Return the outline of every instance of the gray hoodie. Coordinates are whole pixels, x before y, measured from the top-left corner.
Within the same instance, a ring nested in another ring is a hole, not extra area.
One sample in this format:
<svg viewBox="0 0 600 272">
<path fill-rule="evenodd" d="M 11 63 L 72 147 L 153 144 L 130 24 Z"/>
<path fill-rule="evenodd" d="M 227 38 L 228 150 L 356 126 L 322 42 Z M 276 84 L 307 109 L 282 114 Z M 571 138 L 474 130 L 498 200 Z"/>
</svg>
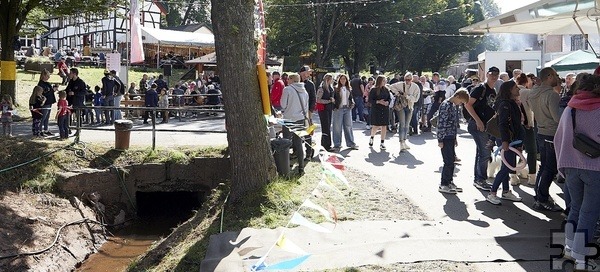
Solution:
<svg viewBox="0 0 600 272">
<path fill-rule="evenodd" d="M 535 86 L 531 91 L 529 95 L 528 102 L 531 107 L 531 109 L 534 113 L 534 117 L 537 124 L 539 134 L 547 136 L 554 136 L 556 132 L 560 118 L 559 111 L 559 104 L 560 98 L 559 94 L 554 91 L 552 87 L 543 85 L 541 86 Z"/>
<path fill-rule="evenodd" d="M 283 113 L 283 118 L 292 121 L 297 121 L 304 120 L 308 110 L 308 104 L 309 96 L 302 82 L 293 83 L 285 87 L 283 91 L 282 96 L 280 101 Z"/>
</svg>

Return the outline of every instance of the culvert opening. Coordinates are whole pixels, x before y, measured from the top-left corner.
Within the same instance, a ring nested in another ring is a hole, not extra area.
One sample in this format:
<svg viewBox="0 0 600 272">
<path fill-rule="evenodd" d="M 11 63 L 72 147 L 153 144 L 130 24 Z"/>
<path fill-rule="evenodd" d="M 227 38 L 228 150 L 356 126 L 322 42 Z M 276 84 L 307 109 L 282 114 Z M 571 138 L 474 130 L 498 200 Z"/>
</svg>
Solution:
<svg viewBox="0 0 600 272">
<path fill-rule="evenodd" d="M 172 217 L 183 218 L 191 216 L 193 210 L 197 210 L 201 207 L 205 192 L 141 192 L 136 192 L 137 211 L 138 217 Z"/>
</svg>

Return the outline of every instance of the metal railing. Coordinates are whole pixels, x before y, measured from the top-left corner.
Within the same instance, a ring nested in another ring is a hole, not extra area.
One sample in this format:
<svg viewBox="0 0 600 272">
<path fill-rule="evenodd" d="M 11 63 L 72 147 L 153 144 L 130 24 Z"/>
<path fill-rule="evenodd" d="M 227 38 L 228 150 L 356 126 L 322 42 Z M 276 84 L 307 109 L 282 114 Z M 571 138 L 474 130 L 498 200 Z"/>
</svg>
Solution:
<svg viewBox="0 0 600 272">
<path fill-rule="evenodd" d="M 155 150 L 156 144 L 156 132 L 177 132 L 222 133 L 227 133 L 227 130 L 214 130 L 192 129 L 183 129 L 161 128 L 156 128 L 156 117 L 158 112 L 177 112 L 178 114 L 179 121 L 182 121 L 182 113 L 206 113 L 210 115 L 212 113 L 226 113 L 222 105 L 199 105 L 201 106 L 167 107 L 169 108 L 151 107 L 134 107 L 100 106 L 93 106 L 75 107 L 73 110 L 76 117 L 71 117 L 74 121 L 75 127 L 72 122 L 68 128 L 76 130 L 76 134 L 75 142 L 79 142 L 79 136 L 82 130 L 101 131 L 116 131 L 115 127 L 105 127 L 83 126 L 82 120 L 83 114 L 87 114 L 88 110 L 93 112 L 99 109 L 104 116 L 106 111 L 114 111 L 118 110 L 123 111 L 129 111 L 134 110 L 142 112 L 148 112 L 149 116 L 148 120 L 151 120 L 151 128 L 133 128 L 128 131 L 152 131 L 152 149 Z"/>
</svg>

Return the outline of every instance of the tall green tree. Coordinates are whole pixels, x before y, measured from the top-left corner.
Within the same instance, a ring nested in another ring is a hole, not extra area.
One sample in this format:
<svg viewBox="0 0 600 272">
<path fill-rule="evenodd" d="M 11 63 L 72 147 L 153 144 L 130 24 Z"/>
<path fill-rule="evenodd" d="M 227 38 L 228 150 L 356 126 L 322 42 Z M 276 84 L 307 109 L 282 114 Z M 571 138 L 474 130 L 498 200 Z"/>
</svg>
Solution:
<svg viewBox="0 0 600 272">
<path fill-rule="evenodd" d="M 209 26 L 211 25 L 210 14 L 210 0 L 188 0 L 186 1 L 169 1 L 165 3 L 168 9 L 164 19 L 163 24 L 165 27 L 169 27 L 192 24 L 199 23 L 205 24 Z"/>
<path fill-rule="evenodd" d="M 78 0 L 48 0 L 44 1 L 38 0 L 0 0 L 0 46 L 2 49 L 0 56 L 1 66 L 0 91 L 1 95 L 8 94 L 14 99 L 15 95 L 16 65 L 14 61 L 14 42 L 19 33 L 24 26 L 29 15 L 36 10 L 43 11 L 48 14 L 57 15 L 57 16 L 66 15 L 80 14 L 88 12 L 105 12 L 108 10 L 113 10 L 117 5 L 126 3 L 122 0 L 88 0 L 84 1 Z"/>
<path fill-rule="evenodd" d="M 248 192 L 255 191 L 274 178 L 276 174 L 274 161 L 270 151 L 265 119 L 262 113 L 261 98 L 257 76 L 257 56 L 254 35 L 254 0 L 212 0 L 212 19 L 215 36 L 215 45 L 224 101 L 224 106 L 227 110 L 226 119 L 227 136 L 232 168 L 232 185 L 230 197 L 232 201 L 237 200 Z"/>
</svg>

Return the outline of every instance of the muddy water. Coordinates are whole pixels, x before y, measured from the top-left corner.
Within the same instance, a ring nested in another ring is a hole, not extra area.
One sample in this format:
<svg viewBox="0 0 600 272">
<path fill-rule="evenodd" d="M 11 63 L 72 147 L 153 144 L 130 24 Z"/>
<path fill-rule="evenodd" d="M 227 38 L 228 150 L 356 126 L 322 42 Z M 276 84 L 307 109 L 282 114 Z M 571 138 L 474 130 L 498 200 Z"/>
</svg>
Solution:
<svg viewBox="0 0 600 272">
<path fill-rule="evenodd" d="M 167 236 L 178 223 L 184 221 L 179 218 L 156 218 L 142 218 L 124 229 L 113 232 L 113 237 L 107 236 L 107 242 L 99 249 L 98 253 L 92 255 L 75 271 L 104 272 L 125 271 L 129 264 L 142 254 L 148 250 L 151 245 L 162 237 Z"/>
</svg>

